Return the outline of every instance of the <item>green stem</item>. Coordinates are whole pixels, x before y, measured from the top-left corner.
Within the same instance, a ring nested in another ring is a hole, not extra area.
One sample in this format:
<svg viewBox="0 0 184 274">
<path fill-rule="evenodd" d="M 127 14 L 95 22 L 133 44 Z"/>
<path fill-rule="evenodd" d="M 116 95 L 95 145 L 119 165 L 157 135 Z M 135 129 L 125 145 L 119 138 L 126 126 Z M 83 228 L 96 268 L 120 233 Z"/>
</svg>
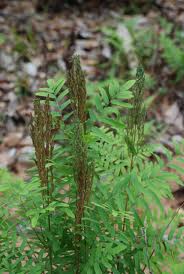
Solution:
<svg viewBox="0 0 184 274">
<path fill-rule="evenodd" d="M 129 201 L 128 197 L 128 193 L 126 191 L 125 205 L 125 214 L 128 209 L 128 201 Z M 133 168 L 134 162 L 134 156 L 135 155 L 131 154 L 131 158 L 130 171 L 131 172 Z M 126 220 L 124 216 L 123 221 L 123 233 L 125 230 Z M 130 182 L 129 181 L 128 188 L 130 186 Z"/>
<path fill-rule="evenodd" d="M 52 252 L 52 248 L 51 243 L 48 237 L 48 245 L 49 251 L 48 249 L 49 257 L 50 270 L 50 274 L 54 273 L 53 272 L 53 260 L 52 256 L 53 256 Z M 51 217 L 49 213 L 48 215 L 48 225 L 49 231 L 51 234 Z"/>
<path fill-rule="evenodd" d="M 48 236 L 47 240 L 48 244 L 48 252 L 49 258 L 50 274 L 54 273 L 53 272 L 53 258 L 52 245 L 50 240 Z M 48 195 L 47 200 L 47 206 L 51 205 L 50 204 L 50 202 L 52 198 L 52 191 L 50 187 L 49 189 L 49 177 L 47 173 L 47 197 Z M 49 235 L 51 235 L 51 215 L 49 211 L 47 218 L 48 225 Z"/>
<path fill-rule="evenodd" d="M 128 208 L 128 201 L 129 201 L 128 197 L 128 193 L 126 191 L 125 206 L 125 213 L 127 212 Z M 130 168 L 130 172 L 132 171 L 134 164 L 134 156 L 135 155 L 131 154 L 131 159 Z M 123 232 L 125 232 L 126 224 L 126 219 L 124 215 L 123 222 Z M 120 257 L 117 257 L 117 270 L 119 270 L 120 266 Z M 130 180 L 128 186 L 129 187 L 130 185 Z"/>
</svg>

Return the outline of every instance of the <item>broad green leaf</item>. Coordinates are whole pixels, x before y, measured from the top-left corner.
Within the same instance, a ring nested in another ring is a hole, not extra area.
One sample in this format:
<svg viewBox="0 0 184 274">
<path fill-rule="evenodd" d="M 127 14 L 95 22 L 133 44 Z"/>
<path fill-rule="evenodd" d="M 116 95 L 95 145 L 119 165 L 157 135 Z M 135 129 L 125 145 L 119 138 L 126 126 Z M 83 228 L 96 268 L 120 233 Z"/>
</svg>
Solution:
<svg viewBox="0 0 184 274">
<path fill-rule="evenodd" d="M 99 204 L 95 202 L 92 202 L 92 204 L 94 204 L 96 206 L 106 210 L 108 209 L 106 205 Z"/>
<path fill-rule="evenodd" d="M 57 97 L 57 95 L 61 90 L 61 89 L 63 86 L 65 82 L 65 80 L 63 79 L 61 79 L 57 81 L 54 87 L 54 93 Z"/>
<path fill-rule="evenodd" d="M 73 219 L 75 218 L 75 216 L 73 212 L 68 208 L 64 208 L 61 210 L 67 214 L 67 215 Z"/>
<path fill-rule="evenodd" d="M 109 118 L 103 118 L 99 117 L 98 119 L 104 123 L 112 126 L 112 128 L 119 129 L 124 129 L 125 127 L 126 126 L 122 123 L 116 120 Z"/>
<path fill-rule="evenodd" d="M 66 101 L 59 107 L 60 111 L 63 111 L 71 102 L 71 100 L 69 99 Z"/>
<path fill-rule="evenodd" d="M 109 98 L 104 88 L 99 88 L 99 90 L 101 94 L 102 98 L 106 105 L 110 104 L 109 103 Z"/>
<path fill-rule="evenodd" d="M 113 255 L 117 255 L 118 254 L 127 248 L 126 245 L 125 245 L 121 243 L 119 243 L 116 247 L 112 248 L 113 254 Z"/>
<path fill-rule="evenodd" d="M 31 224 L 33 228 L 36 227 L 37 223 L 38 223 L 39 215 L 36 215 L 32 217 L 31 220 Z"/>
<path fill-rule="evenodd" d="M 118 111 L 117 107 L 105 107 L 103 111 L 103 114 L 107 115 L 116 114 L 116 116 L 119 116 L 119 109 Z"/>
<path fill-rule="evenodd" d="M 50 93 L 44 92 L 38 92 L 37 91 L 36 96 L 48 98 L 47 97 L 54 99 L 56 99 L 55 95 Z"/>
<path fill-rule="evenodd" d="M 58 96 L 57 100 L 60 101 L 69 93 L 69 89 L 65 89 L 67 90 L 62 91 L 60 95 Z"/>
<path fill-rule="evenodd" d="M 124 90 L 126 91 L 122 91 L 117 94 L 117 98 L 120 99 L 124 100 L 122 99 L 126 100 L 124 99 L 130 99 L 134 96 L 133 95 L 131 91 Z"/>
<path fill-rule="evenodd" d="M 72 112 L 68 113 L 63 116 L 63 121 L 65 121 L 71 117 L 73 113 L 73 110 Z"/>
<path fill-rule="evenodd" d="M 99 112 L 102 112 L 103 110 L 103 108 L 99 95 L 96 95 L 95 97 L 95 101 L 96 107 Z"/>
<path fill-rule="evenodd" d="M 114 80 L 110 82 L 109 87 L 109 91 L 110 95 L 112 98 L 118 93 L 120 88 L 119 85 L 118 81 Z"/>
<path fill-rule="evenodd" d="M 112 143 L 112 141 L 107 134 L 100 129 L 101 128 L 94 127 L 93 126 L 92 131 L 95 135 L 97 137 L 98 137 L 104 141 L 110 144 Z"/>
<path fill-rule="evenodd" d="M 122 107 L 128 108 L 128 109 L 132 108 L 132 105 L 130 103 L 124 102 L 123 102 L 119 100 L 114 99 L 114 100 L 111 101 L 113 105 L 114 104 Z"/>
<path fill-rule="evenodd" d="M 126 90 L 128 90 L 135 84 L 136 80 L 130 80 L 126 82 L 121 88 L 121 89 Z"/>
</svg>

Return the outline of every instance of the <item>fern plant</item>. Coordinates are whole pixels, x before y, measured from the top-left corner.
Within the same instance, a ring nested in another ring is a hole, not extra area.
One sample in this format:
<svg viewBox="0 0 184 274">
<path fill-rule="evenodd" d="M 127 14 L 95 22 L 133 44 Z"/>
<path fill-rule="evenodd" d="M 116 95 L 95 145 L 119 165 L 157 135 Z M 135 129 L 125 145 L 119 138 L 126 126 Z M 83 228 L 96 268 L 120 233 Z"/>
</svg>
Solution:
<svg viewBox="0 0 184 274">
<path fill-rule="evenodd" d="M 175 44 L 175 42 L 171 39 L 165 35 L 162 35 L 160 39 L 162 47 L 163 47 L 163 54 L 162 52 L 163 57 L 168 64 L 171 69 L 175 74 L 176 72 L 176 81 L 181 81 L 184 75 L 184 56 L 183 49 Z"/>
<path fill-rule="evenodd" d="M 3 251 L 0 256 L 0 268 L 2 272 L 19 273 L 80 273 L 84 274 L 119 273 L 161 273 L 166 270 L 165 265 L 172 255 L 175 259 L 175 265 L 180 262 L 177 256 L 182 252 L 181 236 L 184 229 L 178 227 L 179 220 L 177 214 L 170 212 L 166 212 L 162 203 L 162 198 L 173 198 L 168 182 L 173 180 L 181 184 L 179 176 L 166 170 L 164 162 L 155 154 L 153 145 L 145 144 L 144 135 L 144 127 L 146 115 L 143 90 L 144 80 L 143 68 L 138 68 L 136 79 L 129 81 L 122 85 L 117 81 L 112 81 L 105 88 L 100 87 L 91 109 L 87 108 L 87 94 L 84 75 L 81 69 L 79 57 L 73 56 L 66 80 L 60 79 L 56 81 L 48 79 L 48 87 L 42 89 L 37 93 L 34 105 L 34 112 L 31 129 L 31 134 L 35 150 L 34 162 L 36 166 L 30 171 L 31 177 L 30 181 L 26 183 L 19 181 L 13 182 L 8 176 L 1 180 L 0 190 L 2 194 L 0 233 L 0 241 Z M 171 165 L 172 155 L 168 154 L 168 166 Z M 122 115 L 122 109 L 125 109 L 126 115 Z M 2 171 L 2 179 L 6 172 Z"/>
<path fill-rule="evenodd" d="M 110 78 L 118 77 L 122 78 L 121 77 L 125 68 L 127 64 L 127 61 L 123 47 L 122 40 L 118 35 L 115 28 L 111 27 L 107 27 L 102 29 L 103 35 L 104 33 L 104 38 L 106 42 L 111 48 L 111 50 L 112 58 L 108 59 L 110 60 L 101 65 L 101 67 L 107 69 L 108 67 L 108 74 Z"/>
</svg>

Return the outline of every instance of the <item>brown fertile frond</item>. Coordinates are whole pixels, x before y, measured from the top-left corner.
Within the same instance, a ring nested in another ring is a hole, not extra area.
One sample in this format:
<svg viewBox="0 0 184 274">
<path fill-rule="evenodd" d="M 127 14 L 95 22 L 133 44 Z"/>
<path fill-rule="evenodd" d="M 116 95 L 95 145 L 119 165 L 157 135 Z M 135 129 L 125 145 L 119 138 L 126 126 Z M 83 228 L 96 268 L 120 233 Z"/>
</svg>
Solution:
<svg viewBox="0 0 184 274">
<path fill-rule="evenodd" d="M 76 223 L 80 224 L 81 223 L 82 215 L 83 217 L 85 203 L 87 203 L 89 199 L 91 190 L 93 175 L 93 171 L 92 164 L 89 164 L 88 157 L 87 145 L 86 144 L 84 138 L 84 130 L 81 125 L 81 124 L 76 125 L 75 133 L 74 148 L 75 152 L 74 157 L 74 178 L 76 182 L 77 186 L 77 197 L 78 197 L 77 201 L 78 209 L 76 213 Z"/>
<path fill-rule="evenodd" d="M 90 196 L 93 176 L 93 170 L 91 165 L 88 160 L 88 148 L 85 139 L 86 105 L 86 87 L 84 74 L 81 68 L 79 56 L 74 56 L 71 61 L 71 65 L 67 77 L 67 85 L 69 89 L 72 106 L 74 113 L 74 129 L 73 152 L 74 180 L 77 186 L 77 196 L 76 205 L 75 220 L 76 224 L 75 239 L 75 244 L 76 270 L 76 274 L 80 273 L 80 246 L 82 229 L 82 218 L 84 214 L 85 205 L 88 201 Z"/>
<path fill-rule="evenodd" d="M 46 166 L 47 162 L 52 159 L 53 150 L 54 146 L 54 142 L 53 138 L 55 133 L 59 127 L 59 121 L 54 121 L 54 120 L 51 114 L 50 109 L 49 97 L 47 97 L 43 105 L 41 104 L 40 99 L 36 98 L 34 101 L 34 116 L 32 117 L 31 128 L 31 136 L 35 150 L 36 162 L 38 170 L 39 178 L 40 178 L 41 186 L 49 189 L 46 193 L 45 189 L 43 192 L 43 196 L 51 194 L 54 188 L 53 181 L 54 180 L 50 180 L 51 184 L 49 187 L 49 176 L 53 177 L 52 176 L 52 167 L 48 168 Z"/>
<path fill-rule="evenodd" d="M 70 91 L 70 95 L 74 112 L 80 121 L 80 122 L 84 123 L 86 120 L 86 86 L 85 77 L 80 64 L 80 60 L 79 56 L 76 55 L 72 57 L 71 62 L 71 66 L 68 72 L 67 77 L 67 85 Z"/>
<path fill-rule="evenodd" d="M 126 141 L 129 149 L 132 154 L 137 154 L 143 145 L 144 143 L 144 126 L 146 115 L 146 111 L 144 103 L 144 88 L 143 90 L 145 77 L 144 76 L 144 71 L 142 67 L 140 65 L 137 70 L 136 78 L 136 82 L 134 86 L 133 93 L 133 97 L 131 101 L 132 107 L 129 111 L 127 118 L 127 126 L 126 130 L 127 134 L 126 137 Z"/>
</svg>

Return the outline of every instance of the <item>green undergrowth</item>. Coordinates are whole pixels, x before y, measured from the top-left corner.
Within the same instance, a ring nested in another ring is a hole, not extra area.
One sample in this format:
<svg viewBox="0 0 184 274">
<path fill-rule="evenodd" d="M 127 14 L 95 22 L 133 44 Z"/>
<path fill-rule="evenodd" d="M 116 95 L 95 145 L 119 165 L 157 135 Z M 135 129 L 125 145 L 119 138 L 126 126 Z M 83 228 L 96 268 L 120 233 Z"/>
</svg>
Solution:
<svg viewBox="0 0 184 274">
<path fill-rule="evenodd" d="M 149 20 L 145 17 L 138 15 L 134 15 L 134 16 L 126 18 L 118 23 L 123 25 L 127 30 L 131 38 L 125 36 L 125 39 L 131 39 L 132 49 L 130 53 L 138 59 L 145 67 L 147 73 L 145 84 L 145 88 L 152 92 L 157 91 L 157 95 L 162 95 L 170 91 L 168 83 L 171 85 L 182 85 L 183 83 L 184 60 L 183 45 L 184 37 L 182 28 L 174 24 L 159 16 Z M 132 73 L 127 55 L 123 46 L 125 41 L 119 37 L 117 30 L 117 26 L 110 26 L 102 29 L 105 41 L 111 47 L 111 58 L 105 61 L 102 67 L 105 68 L 109 77 L 113 77 L 122 78 L 122 75 L 127 75 L 128 78 Z M 160 79 L 160 75 L 164 67 L 167 67 L 166 73 L 163 74 L 167 80 L 166 83 Z"/>
<path fill-rule="evenodd" d="M 166 149 L 167 164 L 154 152 L 158 145 L 149 144 L 145 139 L 146 108 L 144 101 L 144 72 L 142 67 L 138 67 L 135 79 L 123 82 L 114 79 L 102 86 L 97 87 L 96 97 L 90 98 L 87 93 L 84 74 L 81 68 L 78 56 L 74 56 L 65 80 L 61 79 L 56 80 L 48 79 L 46 88 L 41 88 L 34 101 L 34 112 L 31 125 L 31 135 L 35 149 L 34 166 L 29 172 L 30 178 L 29 182 L 24 182 L 11 176 L 7 171 L 1 170 L 0 175 L 1 210 L 0 233 L 0 273 L 73 273 L 77 274 L 128 273 L 173 273 L 178 274 L 182 266 L 180 255 L 183 251 L 183 227 L 179 226 L 181 215 L 178 211 L 166 210 L 163 204 L 163 198 L 173 199 L 169 182 L 174 182 L 183 185 L 178 173 L 167 170 L 176 170 L 180 174 L 184 170 L 172 164 L 173 154 Z M 179 157 L 178 161 L 184 162 L 183 158 Z"/>
</svg>

